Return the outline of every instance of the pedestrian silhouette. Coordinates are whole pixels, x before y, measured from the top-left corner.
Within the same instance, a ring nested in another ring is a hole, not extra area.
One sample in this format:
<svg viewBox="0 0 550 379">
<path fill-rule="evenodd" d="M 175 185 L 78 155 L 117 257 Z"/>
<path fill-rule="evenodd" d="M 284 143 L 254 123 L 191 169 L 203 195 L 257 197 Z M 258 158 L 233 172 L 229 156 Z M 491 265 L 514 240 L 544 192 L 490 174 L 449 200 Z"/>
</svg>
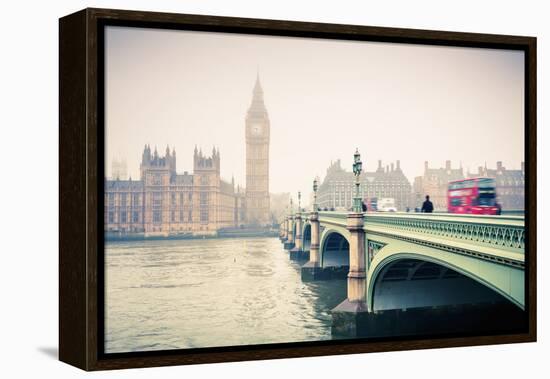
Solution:
<svg viewBox="0 0 550 379">
<path fill-rule="evenodd" d="M 423 203 L 421 210 L 421 212 L 428 213 L 432 213 L 433 211 L 433 204 L 429 199 L 429 195 L 426 195 L 426 199 Z"/>
<path fill-rule="evenodd" d="M 367 211 L 367 206 L 363 200 L 362 202 L 362 211 L 365 212 Z"/>
</svg>

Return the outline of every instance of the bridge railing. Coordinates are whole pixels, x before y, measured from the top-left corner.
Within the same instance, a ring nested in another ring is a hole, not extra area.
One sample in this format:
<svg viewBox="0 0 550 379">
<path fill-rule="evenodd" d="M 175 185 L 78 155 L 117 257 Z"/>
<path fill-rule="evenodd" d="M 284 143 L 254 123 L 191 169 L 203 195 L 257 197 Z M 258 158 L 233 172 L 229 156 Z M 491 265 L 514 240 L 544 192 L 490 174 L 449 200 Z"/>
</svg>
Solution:
<svg viewBox="0 0 550 379">
<path fill-rule="evenodd" d="M 441 214 L 405 213 L 394 213 L 366 212 L 365 217 L 365 231 L 375 227 L 382 227 L 389 230 L 436 236 L 444 238 L 480 244 L 506 250 L 523 253 L 525 248 L 525 240 L 524 217 L 520 216 L 496 216 L 474 215 Z M 335 222 L 344 224 L 348 214 L 344 212 L 319 212 L 321 223 L 325 220 L 329 222 Z"/>
</svg>

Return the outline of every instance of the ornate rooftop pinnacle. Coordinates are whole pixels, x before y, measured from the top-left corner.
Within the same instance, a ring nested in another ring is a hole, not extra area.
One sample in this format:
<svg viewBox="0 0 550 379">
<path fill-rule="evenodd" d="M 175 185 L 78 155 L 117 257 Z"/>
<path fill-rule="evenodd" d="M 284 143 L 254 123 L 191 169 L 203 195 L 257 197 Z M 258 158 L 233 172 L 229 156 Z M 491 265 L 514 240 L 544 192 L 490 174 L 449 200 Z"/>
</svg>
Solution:
<svg viewBox="0 0 550 379">
<path fill-rule="evenodd" d="M 267 111 L 264 102 L 263 91 L 259 75 L 259 71 L 257 74 L 255 85 L 254 85 L 252 101 L 248 111 L 249 116 L 253 115 L 257 117 L 267 116 Z"/>
<path fill-rule="evenodd" d="M 253 92 L 256 97 L 257 94 L 262 95 L 263 95 L 263 91 L 260 80 L 259 74 L 259 70 L 258 70 L 255 84 Z"/>
</svg>

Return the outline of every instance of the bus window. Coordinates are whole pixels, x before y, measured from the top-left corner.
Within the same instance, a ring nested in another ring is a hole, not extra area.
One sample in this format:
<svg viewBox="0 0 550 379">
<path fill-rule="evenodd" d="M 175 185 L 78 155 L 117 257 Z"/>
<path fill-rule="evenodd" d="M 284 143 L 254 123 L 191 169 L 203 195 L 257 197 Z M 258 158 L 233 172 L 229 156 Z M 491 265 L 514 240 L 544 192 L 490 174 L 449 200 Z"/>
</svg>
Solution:
<svg viewBox="0 0 550 379">
<path fill-rule="evenodd" d="M 462 204 L 462 198 L 452 198 L 451 201 L 451 205 L 454 206 L 461 206 Z"/>
<path fill-rule="evenodd" d="M 480 178 L 482 179 L 478 179 L 478 184 L 479 188 L 494 188 L 496 184 L 494 179 L 492 178 Z"/>
<path fill-rule="evenodd" d="M 481 194 L 479 197 L 478 201 L 478 205 L 483 206 L 494 206 L 495 204 L 495 198 L 494 194 Z"/>
</svg>

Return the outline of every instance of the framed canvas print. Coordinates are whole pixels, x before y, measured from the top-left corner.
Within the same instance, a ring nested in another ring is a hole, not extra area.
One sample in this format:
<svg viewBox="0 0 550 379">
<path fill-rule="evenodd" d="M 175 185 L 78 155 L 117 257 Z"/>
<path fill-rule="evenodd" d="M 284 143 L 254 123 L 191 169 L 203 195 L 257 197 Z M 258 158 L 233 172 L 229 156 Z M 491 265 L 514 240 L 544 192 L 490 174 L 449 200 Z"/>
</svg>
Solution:
<svg viewBox="0 0 550 379">
<path fill-rule="evenodd" d="M 60 19 L 60 303 L 60 360 L 84 369 L 92 370 L 536 341 L 536 38 L 524 37 L 99 9 L 86 9 Z"/>
</svg>

